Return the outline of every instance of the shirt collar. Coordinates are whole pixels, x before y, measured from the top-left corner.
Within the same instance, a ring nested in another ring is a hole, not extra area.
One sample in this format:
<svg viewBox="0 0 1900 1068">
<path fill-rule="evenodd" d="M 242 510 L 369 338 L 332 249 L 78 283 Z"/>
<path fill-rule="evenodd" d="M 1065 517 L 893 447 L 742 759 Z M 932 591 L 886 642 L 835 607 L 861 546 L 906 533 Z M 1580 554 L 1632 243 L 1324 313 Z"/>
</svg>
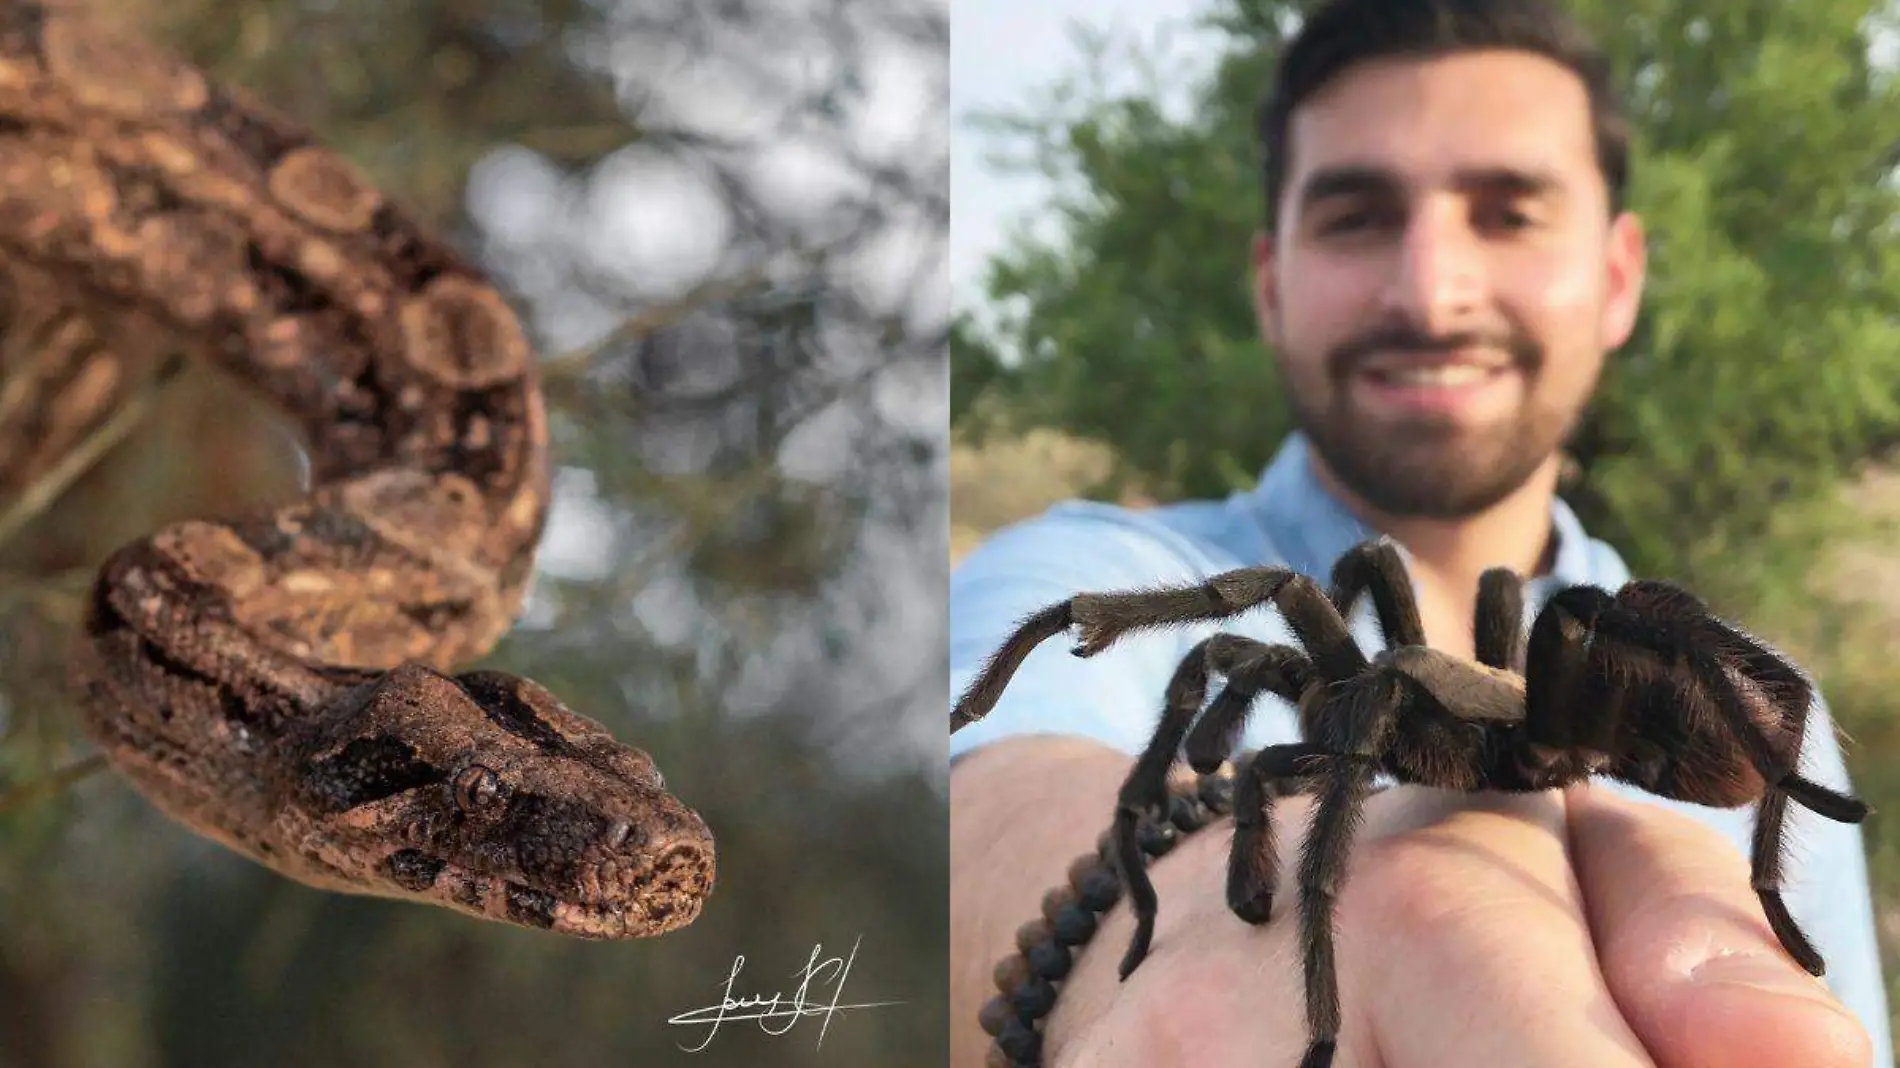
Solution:
<svg viewBox="0 0 1900 1068">
<path fill-rule="evenodd" d="M 1327 578 L 1336 559 L 1352 546 L 1377 536 L 1377 532 L 1355 515 L 1320 483 L 1310 461 L 1310 441 L 1298 430 L 1285 439 L 1254 490 L 1241 495 L 1239 503 L 1248 510 L 1287 563 L 1298 572 L 1321 579 Z M 1588 540 L 1578 517 L 1560 497 L 1552 502 L 1552 527 L 1557 546 L 1549 579 L 1565 585 L 1592 581 L 1592 563 Z"/>
</svg>

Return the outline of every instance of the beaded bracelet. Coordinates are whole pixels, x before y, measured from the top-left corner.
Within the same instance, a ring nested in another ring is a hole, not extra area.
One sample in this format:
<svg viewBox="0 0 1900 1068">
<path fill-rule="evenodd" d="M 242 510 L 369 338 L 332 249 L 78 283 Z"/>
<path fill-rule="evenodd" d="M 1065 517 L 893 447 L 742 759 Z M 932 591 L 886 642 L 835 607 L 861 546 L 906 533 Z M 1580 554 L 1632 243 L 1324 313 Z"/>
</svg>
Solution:
<svg viewBox="0 0 1900 1068">
<path fill-rule="evenodd" d="M 1096 933 L 1099 918 L 1122 897 L 1123 885 L 1112 855 L 1112 832 L 1105 831 L 1098 839 L 1095 852 L 1077 857 L 1067 868 L 1067 883 L 1050 889 L 1042 898 L 1041 917 L 1022 925 L 1014 935 L 1017 951 L 997 963 L 992 978 L 1000 993 L 985 1004 L 978 1015 L 979 1024 L 993 1039 L 986 1061 L 988 1068 L 1037 1068 L 1041 1063 L 1044 1024 L 1055 1007 L 1059 986 L 1071 972 L 1076 954 Z M 1166 818 L 1158 822 L 1145 816 L 1138 825 L 1137 841 L 1147 864 L 1170 852 L 1185 836 L 1232 812 L 1235 768 L 1245 766 L 1252 754 L 1244 752 L 1212 773 L 1170 781 Z"/>
</svg>

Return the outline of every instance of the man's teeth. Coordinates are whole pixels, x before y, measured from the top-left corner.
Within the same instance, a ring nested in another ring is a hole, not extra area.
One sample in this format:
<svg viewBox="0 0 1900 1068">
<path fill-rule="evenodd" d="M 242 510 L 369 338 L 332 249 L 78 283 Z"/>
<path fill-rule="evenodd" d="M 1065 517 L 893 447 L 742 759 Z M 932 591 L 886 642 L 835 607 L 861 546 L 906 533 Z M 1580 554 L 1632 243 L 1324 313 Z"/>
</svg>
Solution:
<svg viewBox="0 0 1900 1068">
<path fill-rule="evenodd" d="M 1473 384 L 1489 377 L 1495 372 L 1490 368 L 1464 364 L 1427 367 L 1381 370 L 1374 373 L 1382 380 L 1396 385 L 1421 387 L 1453 387 Z"/>
</svg>

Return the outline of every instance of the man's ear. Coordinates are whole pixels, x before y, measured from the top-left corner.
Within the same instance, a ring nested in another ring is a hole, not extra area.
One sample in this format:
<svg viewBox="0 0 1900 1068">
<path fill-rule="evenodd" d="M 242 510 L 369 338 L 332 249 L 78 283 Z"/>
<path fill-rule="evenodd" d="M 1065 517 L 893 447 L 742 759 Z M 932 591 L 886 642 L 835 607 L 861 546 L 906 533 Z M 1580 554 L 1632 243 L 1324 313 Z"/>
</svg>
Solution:
<svg viewBox="0 0 1900 1068">
<path fill-rule="evenodd" d="M 1251 259 L 1252 269 L 1251 290 L 1255 307 L 1258 328 L 1262 337 L 1269 345 L 1277 348 L 1280 343 L 1280 311 L 1277 266 L 1275 259 L 1274 236 L 1271 232 L 1263 230 L 1255 233 L 1252 240 Z"/>
<path fill-rule="evenodd" d="M 1641 218 L 1632 212 L 1624 211 L 1612 222 L 1606 246 L 1606 287 L 1600 329 L 1604 348 L 1613 350 L 1625 344 L 1632 333 L 1639 314 L 1646 278 L 1646 234 Z"/>
</svg>

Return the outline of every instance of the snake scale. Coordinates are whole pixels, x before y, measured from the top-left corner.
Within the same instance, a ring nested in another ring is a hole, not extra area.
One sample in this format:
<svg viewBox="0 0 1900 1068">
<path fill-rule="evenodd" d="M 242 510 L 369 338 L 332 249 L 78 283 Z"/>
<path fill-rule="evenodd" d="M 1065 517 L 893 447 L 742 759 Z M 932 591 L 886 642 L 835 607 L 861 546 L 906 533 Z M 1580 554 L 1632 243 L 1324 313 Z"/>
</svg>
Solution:
<svg viewBox="0 0 1900 1068">
<path fill-rule="evenodd" d="M 550 499 L 546 422 L 531 345 L 507 302 L 485 279 L 296 123 L 179 59 L 58 3 L 0 0 L 0 272 L 9 319 L 77 306 L 105 345 L 166 346 L 208 359 L 281 408 L 303 433 L 310 463 L 308 492 L 271 515 L 180 521 L 111 554 L 91 588 L 71 663 L 86 732 L 121 775 L 171 819 L 289 878 L 323 889 L 420 901 L 493 920 L 593 939 L 653 936 L 693 922 L 714 884 L 714 842 L 702 818 L 667 790 L 653 761 L 529 680 L 491 671 L 447 672 L 489 651 L 519 612 Z"/>
</svg>

